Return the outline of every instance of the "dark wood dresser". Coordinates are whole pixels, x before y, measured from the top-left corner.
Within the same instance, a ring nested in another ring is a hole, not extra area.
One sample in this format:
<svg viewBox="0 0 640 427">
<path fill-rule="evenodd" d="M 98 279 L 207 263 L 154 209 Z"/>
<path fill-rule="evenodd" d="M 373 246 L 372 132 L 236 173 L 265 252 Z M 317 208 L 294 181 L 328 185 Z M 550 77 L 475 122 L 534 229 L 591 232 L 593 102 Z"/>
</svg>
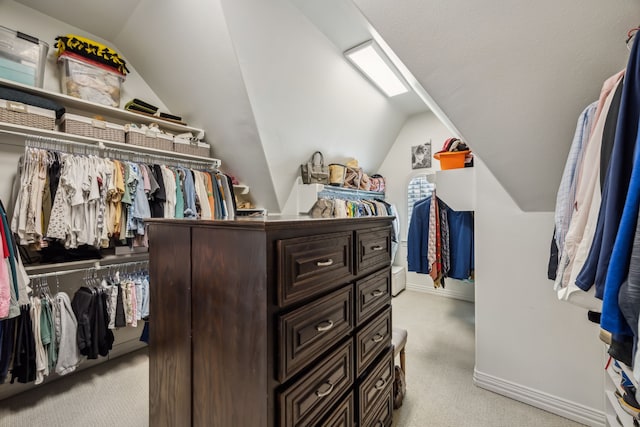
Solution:
<svg viewBox="0 0 640 427">
<path fill-rule="evenodd" d="M 391 217 L 373 217 L 353 219 L 243 219 L 232 221 L 149 220 L 150 272 L 154 285 L 151 302 L 150 345 L 150 426 L 274 427 L 279 426 L 390 426 L 392 421 L 393 356 L 391 346 Z"/>
</svg>

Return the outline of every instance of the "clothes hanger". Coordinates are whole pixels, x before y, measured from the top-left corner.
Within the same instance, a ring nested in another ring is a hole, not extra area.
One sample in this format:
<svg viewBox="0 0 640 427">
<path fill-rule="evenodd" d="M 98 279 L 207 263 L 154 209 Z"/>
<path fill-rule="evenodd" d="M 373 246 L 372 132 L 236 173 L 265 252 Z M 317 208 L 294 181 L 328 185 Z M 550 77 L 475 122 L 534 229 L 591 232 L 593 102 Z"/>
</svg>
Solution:
<svg viewBox="0 0 640 427">
<path fill-rule="evenodd" d="M 628 31 L 627 34 L 627 38 L 625 42 L 628 49 L 631 50 L 632 44 L 631 42 L 634 40 L 637 33 L 640 29 L 640 26 L 636 26 Z"/>
</svg>

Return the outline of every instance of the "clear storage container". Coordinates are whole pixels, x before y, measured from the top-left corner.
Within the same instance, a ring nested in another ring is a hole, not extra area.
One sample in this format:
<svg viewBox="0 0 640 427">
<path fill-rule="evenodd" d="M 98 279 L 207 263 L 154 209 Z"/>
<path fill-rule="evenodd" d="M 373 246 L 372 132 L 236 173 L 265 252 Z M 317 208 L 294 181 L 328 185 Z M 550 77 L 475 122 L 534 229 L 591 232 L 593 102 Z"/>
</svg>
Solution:
<svg viewBox="0 0 640 427">
<path fill-rule="evenodd" d="M 125 78 L 125 76 L 115 71 L 111 71 L 107 67 L 85 61 L 78 57 L 67 54 L 59 55 L 58 61 L 62 69 L 60 74 L 61 78 L 61 85 L 62 93 L 79 98 L 100 104 L 118 108 L 120 104 L 121 85 Z"/>
<path fill-rule="evenodd" d="M 49 48 L 48 44 L 36 38 L 20 32 L 1 26 L 0 27 L 0 77 L 6 79 L 27 85 L 39 87 L 43 87 L 44 71 L 47 53 Z"/>
</svg>

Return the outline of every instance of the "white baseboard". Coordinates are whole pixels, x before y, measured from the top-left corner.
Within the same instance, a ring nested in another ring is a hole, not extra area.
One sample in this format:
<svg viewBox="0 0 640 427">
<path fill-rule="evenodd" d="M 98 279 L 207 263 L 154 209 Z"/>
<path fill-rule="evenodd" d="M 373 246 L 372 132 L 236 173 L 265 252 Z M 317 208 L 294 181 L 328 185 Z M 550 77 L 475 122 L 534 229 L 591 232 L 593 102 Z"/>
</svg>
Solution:
<svg viewBox="0 0 640 427">
<path fill-rule="evenodd" d="M 419 292 L 428 293 L 432 294 L 466 301 L 470 302 L 474 302 L 474 294 L 469 295 L 468 293 L 459 290 L 455 290 L 448 288 L 435 288 L 432 286 L 422 284 L 422 285 L 415 284 L 411 283 L 406 283 L 406 289 Z"/>
<path fill-rule="evenodd" d="M 486 374 L 479 372 L 474 369 L 474 384 L 482 388 L 547 411 L 586 425 L 594 427 L 605 427 L 605 413 L 543 392 L 520 385 Z"/>
</svg>

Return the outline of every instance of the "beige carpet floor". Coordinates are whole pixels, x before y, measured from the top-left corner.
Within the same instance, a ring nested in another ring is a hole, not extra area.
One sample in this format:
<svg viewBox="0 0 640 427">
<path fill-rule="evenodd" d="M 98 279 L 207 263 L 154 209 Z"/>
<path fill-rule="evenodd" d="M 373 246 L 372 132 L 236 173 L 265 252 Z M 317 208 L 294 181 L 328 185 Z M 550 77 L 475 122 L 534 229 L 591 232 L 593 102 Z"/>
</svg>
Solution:
<svg viewBox="0 0 640 427">
<path fill-rule="evenodd" d="M 407 376 L 407 394 L 402 407 L 394 413 L 394 425 L 400 427 L 569 427 L 579 424 L 479 388 L 473 385 L 472 379 L 474 364 L 474 306 L 470 303 L 427 294 L 405 291 L 393 300 L 393 324 L 407 329 L 409 334 L 406 350 Z M 49 383 L 0 402 L 0 427 L 73 427 L 96 426 L 144 427 L 148 425 L 148 355 L 144 349 Z"/>
<path fill-rule="evenodd" d="M 139 427 L 148 426 L 148 400 L 149 392 L 148 357 L 146 348 L 44 384 L 39 387 L 4 400 L 0 402 L 0 427 L 82 427 L 97 426 Z"/>
</svg>

